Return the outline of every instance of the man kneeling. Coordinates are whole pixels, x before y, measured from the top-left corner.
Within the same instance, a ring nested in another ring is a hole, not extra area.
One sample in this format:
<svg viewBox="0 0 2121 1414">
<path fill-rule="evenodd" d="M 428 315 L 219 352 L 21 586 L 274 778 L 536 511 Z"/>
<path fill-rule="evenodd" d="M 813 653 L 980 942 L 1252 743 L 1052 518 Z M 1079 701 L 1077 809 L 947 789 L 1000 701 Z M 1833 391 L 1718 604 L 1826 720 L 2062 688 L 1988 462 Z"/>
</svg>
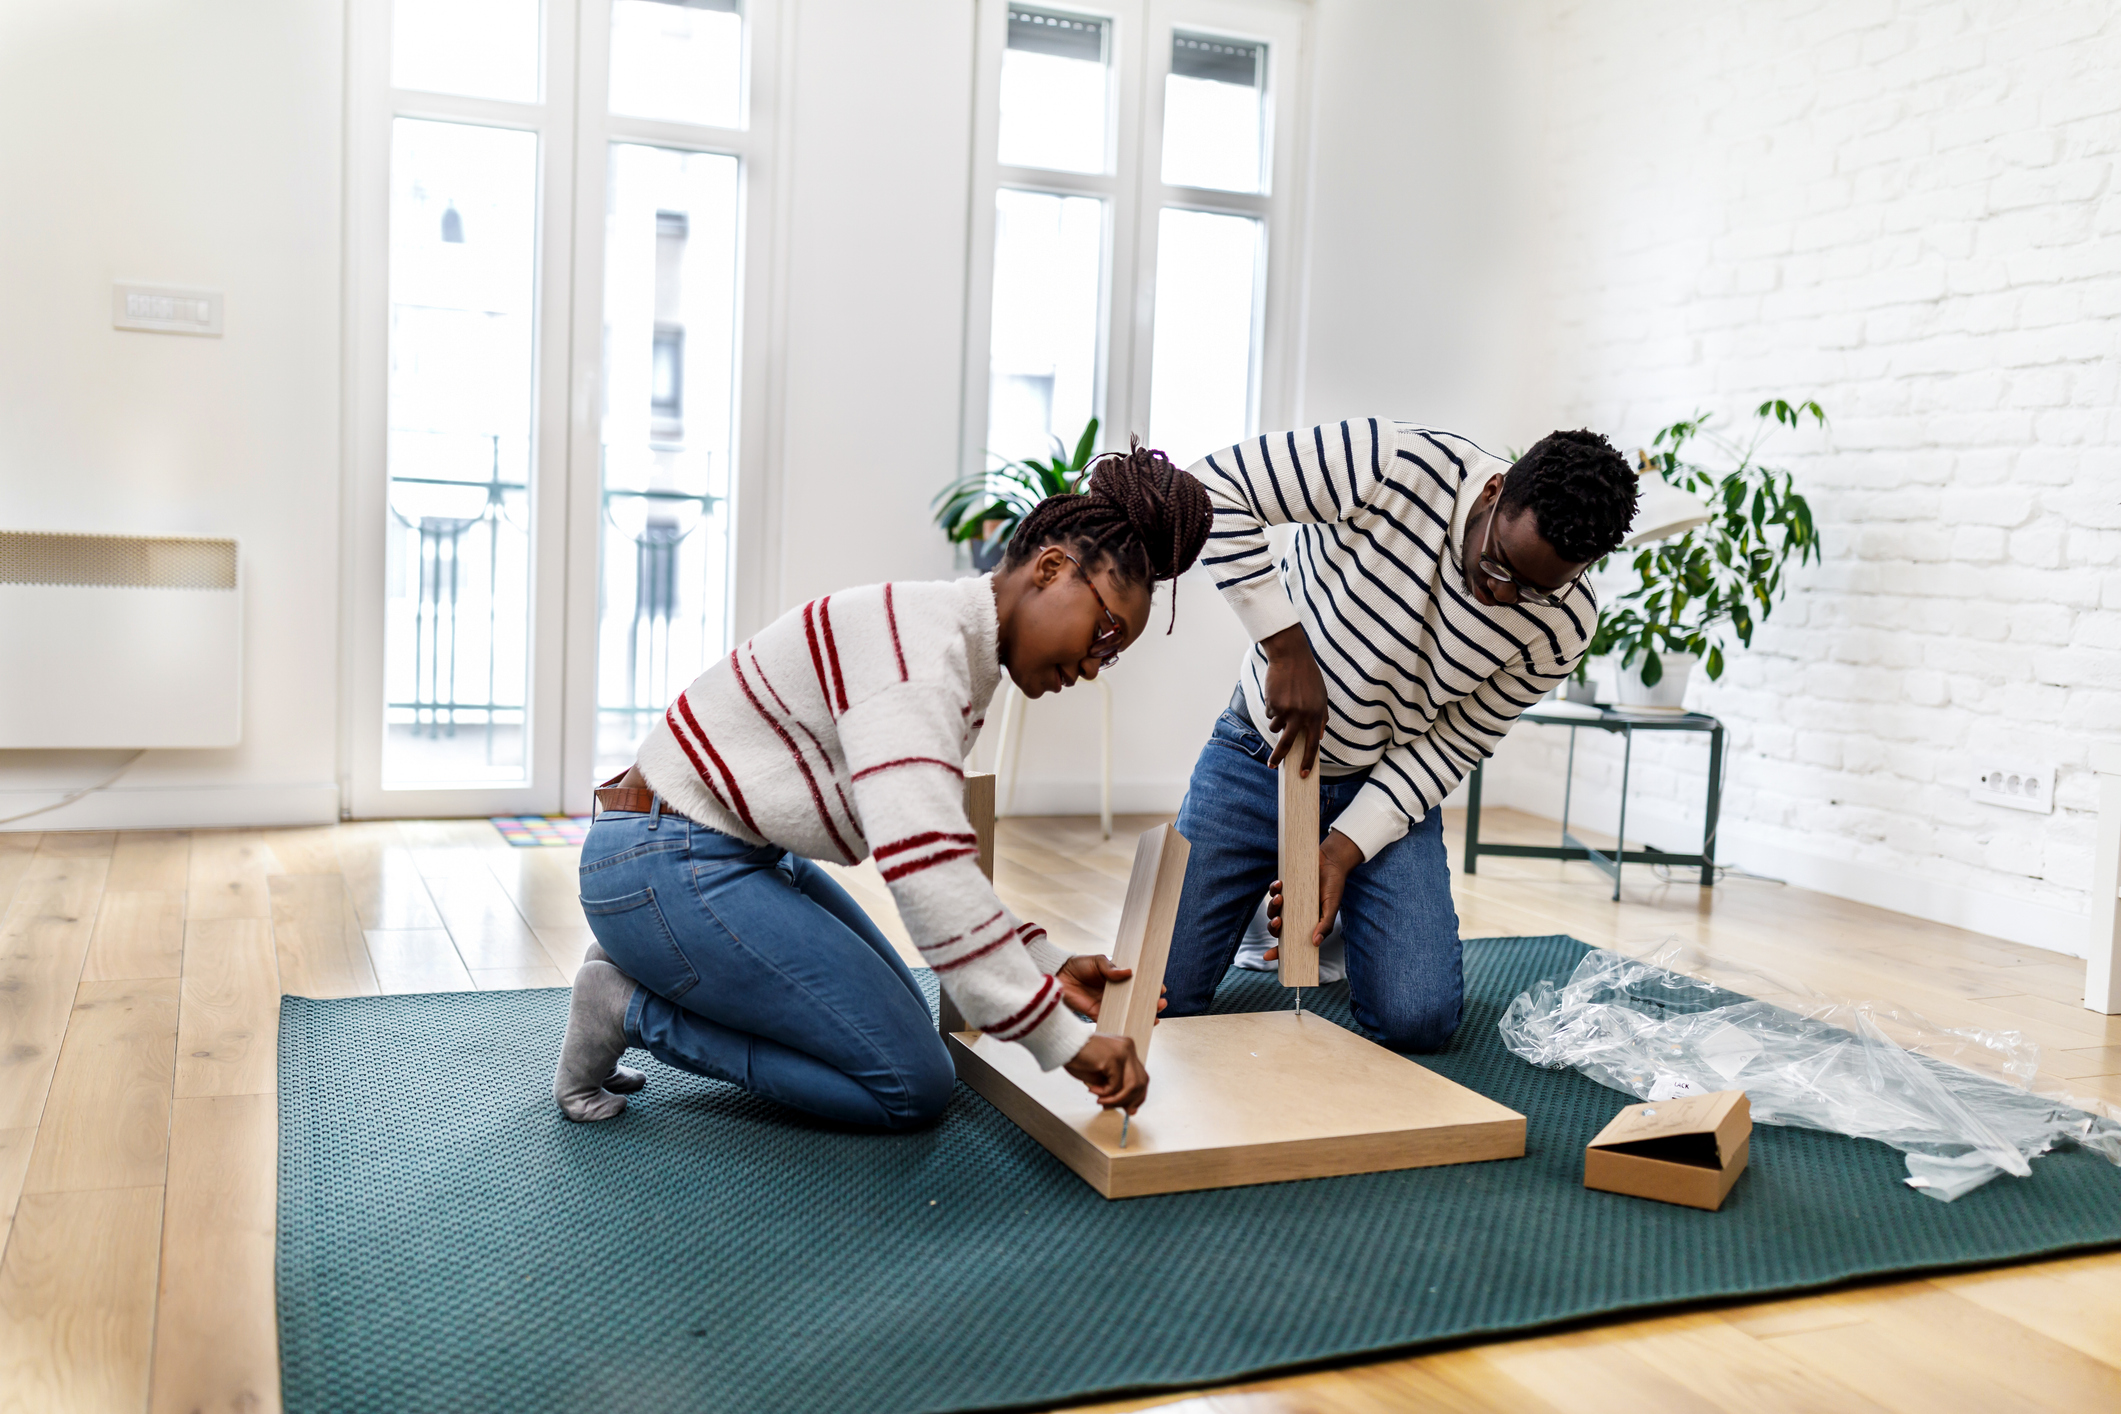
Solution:
<svg viewBox="0 0 2121 1414">
<path fill-rule="evenodd" d="M 1510 465 L 1450 432 L 1375 419 L 1257 437 L 1210 455 L 1190 470 L 1209 488 L 1215 523 L 1202 559 L 1256 644 L 1241 664 L 1237 688 L 1197 761 L 1177 824 L 1192 848 L 1166 975 L 1170 1017 L 1204 1013 L 1277 869 L 1278 765 L 1293 749 L 1304 772 L 1321 774 L 1320 921 L 1311 938 L 1282 938 L 1281 946 L 1318 947 L 1339 914 L 1353 1016 L 1368 1037 L 1398 1051 L 1440 1050 L 1458 1026 L 1464 983 L 1439 807 L 1468 770 L 1491 753 L 1521 713 L 1569 676 L 1591 641 L 1598 608 L 1583 571 L 1622 544 L 1636 510 L 1636 475 L 1602 435 L 1557 430 Z M 1264 527 L 1287 523 L 1297 528 L 1277 568 Z"/>
</svg>

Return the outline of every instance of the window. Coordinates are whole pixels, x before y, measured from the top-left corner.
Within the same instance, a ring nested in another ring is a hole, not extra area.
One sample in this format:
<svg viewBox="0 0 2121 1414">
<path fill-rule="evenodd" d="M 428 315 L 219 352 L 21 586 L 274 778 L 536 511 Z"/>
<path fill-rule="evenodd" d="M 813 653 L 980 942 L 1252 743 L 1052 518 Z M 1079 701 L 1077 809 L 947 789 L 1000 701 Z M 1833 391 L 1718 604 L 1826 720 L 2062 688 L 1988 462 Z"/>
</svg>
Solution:
<svg viewBox="0 0 2121 1414">
<path fill-rule="evenodd" d="M 734 156 L 621 142 L 611 147 L 605 243 L 604 365 L 600 461 L 603 468 L 595 756 L 600 780 L 626 768 L 646 732 L 677 693 L 727 648 L 727 586 L 740 164 Z"/>
<path fill-rule="evenodd" d="M 515 782 L 523 779 L 527 696 L 529 539 L 535 369 L 537 135 L 531 132 L 399 117 L 391 130 L 390 320 L 388 385 L 384 770 L 386 779 Z"/>
<path fill-rule="evenodd" d="M 969 311 L 964 465 L 969 472 L 1073 444 L 1090 416 L 1102 419 L 1101 445 L 1121 448 L 1132 431 L 1185 464 L 1287 412 L 1283 317 L 1293 223 L 1287 217 L 1296 136 L 1274 114 L 1295 110 L 1290 77 L 1300 72 L 1305 8 L 1283 0 L 1035 8 L 987 0 L 981 11 L 982 74 L 976 174 L 990 196 L 978 199 Z"/>
<path fill-rule="evenodd" d="M 1173 33 L 1170 66 L 1165 82 L 1161 173 L 1164 184 L 1246 192 L 1263 191 L 1266 107 L 1264 102 L 1266 46 L 1177 31 Z"/>
<path fill-rule="evenodd" d="M 361 195 L 350 211 L 354 463 L 364 509 L 354 561 L 357 671 L 351 808 L 362 815 L 582 810 L 593 782 L 625 764 L 669 698 L 728 645 L 736 507 L 742 490 L 743 246 L 761 240 L 765 139 L 755 76 L 773 0 L 355 0 L 350 16 L 350 163 Z"/>
<path fill-rule="evenodd" d="M 1010 6 L 1007 13 L 1007 36 L 1000 77 L 998 159 L 1005 165 L 1084 173 L 1103 173 L 1108 161 L 1108 110 L 1110 103 L 1109 24 L 1103 20 Z"/>
</svg>

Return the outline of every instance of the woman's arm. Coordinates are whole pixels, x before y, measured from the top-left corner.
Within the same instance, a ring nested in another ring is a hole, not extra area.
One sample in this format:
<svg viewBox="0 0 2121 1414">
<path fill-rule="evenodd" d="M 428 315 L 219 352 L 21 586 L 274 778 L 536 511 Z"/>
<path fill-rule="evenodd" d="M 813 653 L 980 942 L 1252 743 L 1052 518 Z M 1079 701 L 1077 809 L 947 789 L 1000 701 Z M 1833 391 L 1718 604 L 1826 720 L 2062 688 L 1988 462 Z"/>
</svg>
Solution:
<svg viewBox="0 0 2121 1414">
<path fill-rule="evenodd" d="M 940 683 L 916 680 L 892 686 L 852 705 L 839 719 L 839 734 L 852 784 L 855 805 L 877 866 L 919 951 L 968 1023 L 996 1039 L 1020 1042 L 1049 1070 L 1072 1061 L 1092 1032 L 1064 1006 L 1061 985 L 1033 959 L 1017 920 L 1003 907 L 977 864 L 977 842 L 963 808 L 959 706 Z"/>
</svg>

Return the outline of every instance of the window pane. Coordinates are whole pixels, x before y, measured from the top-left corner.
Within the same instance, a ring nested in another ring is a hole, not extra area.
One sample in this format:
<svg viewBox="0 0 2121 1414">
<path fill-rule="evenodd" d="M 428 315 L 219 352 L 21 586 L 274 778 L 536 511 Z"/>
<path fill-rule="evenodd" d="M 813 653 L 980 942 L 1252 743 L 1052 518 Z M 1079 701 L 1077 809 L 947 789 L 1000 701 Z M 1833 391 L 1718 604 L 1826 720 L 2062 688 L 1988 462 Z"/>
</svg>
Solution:
<svg viewBox="0 0 2121 1414">
<path fill-rule="evenodd" d="M 540 0 L 396 0 L 392 17 L 393 83 L 395 87 L 520 102 L 535 102 L 539 99 Z"/>
<path fill-rule="evenodd" d="M 1104 203 L 1096 199 L 1003 189 L 997 193 L 988 436 L 989 459 L 1046 455 L 1058 434 L 1071 449 L 1096 406 Z"/>
<path fill-rule="evenodd" d="M 391 167 L 385 748 L 382 773 L 386 787 L 521 783 L 527 779 L 530 523 L 536 243 L 537 137 L 527 132 L 401 118 L 394 121 Z"/>
<path fill-rule="evenodd" d="M 1246 192 L 1262 191 L 1263 156 L 1265 45 L 1179 32 L 1174 33 L 1171 70 L 1166 81 L 1162 178 L 1167 184 Z"/>
<path fill-rule="evenodd" d="M 1167 208 L 1160 212 L 1151 393 L 1151 442 L 1183 466 L 1251 431 L 1251 397 L 1261 265 L 1261 224 L 1256 219 Z"/>
<path fill-rule="evenodd" d="M 610 107 L 614 113 L 728 128 L 741 126 L 742 24 L 739 0 L 614 0 L 611 9 Z"/>
<path fill-rule="evenodd" d="M 1001 75 L 998 159 L 1002 164 L 1079 172 L 1105 172 L 1107 165 L 1107 21 L 1011 6 Z"/>
<path fill-rule="evenodd" d="M 597 754 L 598 780 L 623 770 L 665 706 L 726 649 L 739 164 L 733 157 L 622 144 L 612 147 L 607 213 L 602 432 L 603 464 Z"/>
</svg>

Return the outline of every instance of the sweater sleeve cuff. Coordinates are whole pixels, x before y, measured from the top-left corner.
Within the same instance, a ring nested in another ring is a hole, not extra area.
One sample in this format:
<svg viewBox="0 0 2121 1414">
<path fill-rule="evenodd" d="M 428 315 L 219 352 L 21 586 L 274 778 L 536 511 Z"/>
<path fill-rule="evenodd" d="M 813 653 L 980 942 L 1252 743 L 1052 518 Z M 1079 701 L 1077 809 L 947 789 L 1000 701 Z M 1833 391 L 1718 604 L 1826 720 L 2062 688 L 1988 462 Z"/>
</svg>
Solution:
<svg viewBox="0 0 2121 1414">
<path fill-rule="evenodd" d="M 1300 616 L 1289 598 L 1277 570 L 1223 590 L 1223 596 L 1253 641 L 1259 642 L 1299 622 Z"/>
<path fill-rule="evenodd" d="M 1034 963 L 1043 974 L 1057 975 L 1061 967 L 1075 955 L 1054 943 L 1043 930 L 1038 930 L 1025 942 L 1025 946 Z"/>
<path fill-rule="evenodd" d="M 1037 1060 L 1042 1070 L 1050 1071 L 1071 1061 L 1094 1032 L 1090 1024 L 1078 1018 L 1064 1004 L 1055 1006 L 1045 1019 L 1018 1040 Z"/>
<path fill-rule="evenodd" d="M 1365 860 L 1371 859 L 1407 833 L 1410 823 L 1381 788 L 1373 784 L 1365 787 L 1333 822 L 1331 828 L 1341 833 L 1363 851 Z"/>
</svg>

